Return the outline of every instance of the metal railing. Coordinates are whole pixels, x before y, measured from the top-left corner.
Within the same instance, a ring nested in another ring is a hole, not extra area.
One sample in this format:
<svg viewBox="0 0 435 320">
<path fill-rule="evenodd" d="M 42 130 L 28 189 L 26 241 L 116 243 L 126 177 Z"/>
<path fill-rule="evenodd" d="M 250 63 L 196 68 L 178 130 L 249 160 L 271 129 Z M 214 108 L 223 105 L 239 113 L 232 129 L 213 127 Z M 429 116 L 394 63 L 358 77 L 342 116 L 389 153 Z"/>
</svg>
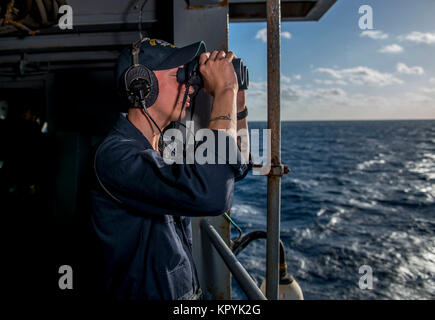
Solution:
<svg viewBox="0 0 435 320">
<path fill-rule="evenodd" d="M 268 62 L 267 67 L 268 74 L 267 83 L 268 93 L 267 97 L 268 101 L 268 127 L 271 131 L 271 171 L 268 176 L 267 183 L 267 240 L 266 279 L 266 295 L 269 300 L 278 300 L 279 270 L 279 250 L 280 228 L 281 194 L 281 176 L 285 173 L 284 167 L 281 162 L 281 133 L 280 110 L 280 69 L 281 51 L 280 35 L 281 19 L 280 0 L 267 0 L 267 58 Z"/>
<path fill-rule="evenodd" d="M 206 219 L 202 219 L 200 223 L 202 232 L 203 231 L 206 233 L 211 243 L 217 251 L 236 280 L 246 295 L 249 300 L 266 300 L 266 298 L 249 274 L 241 264 L 231 250 L 220 236 L 213 226 L 209 224 Z"/>
</svg>

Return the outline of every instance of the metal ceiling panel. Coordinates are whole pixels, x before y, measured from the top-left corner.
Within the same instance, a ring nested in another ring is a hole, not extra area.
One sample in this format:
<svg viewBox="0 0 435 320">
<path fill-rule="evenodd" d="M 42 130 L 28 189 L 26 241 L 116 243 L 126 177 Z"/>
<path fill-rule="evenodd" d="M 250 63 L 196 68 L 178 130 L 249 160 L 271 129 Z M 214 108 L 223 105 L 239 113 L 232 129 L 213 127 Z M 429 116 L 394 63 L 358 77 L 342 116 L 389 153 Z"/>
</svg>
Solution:
<svg viewBox="0 0 435 320">
<path fill-rule="evenodd" d="M 94 0 L 90 1 L 76 0 L 67 0 L 68 4 L 73 8 L 74 16 L 74 25 L 78 26 L 85 25 L 117 24 L 134 23 L 138 23 L 140 7 L 144 1 L 140 0 L 130 0 L 126 1 L 112 0 Z M 142 12 L 142 22 L 156 22 L 156 0 L 148 0 Z"/>
<path fill-rule="evenodd" d="M 330 9 L 337 0 L 313 0 L 309 1 L 293 0 L 283 0 L 281 3 L 281 21 L 317 21 Z M 229 14 L 230 22 L 259 22 L 266 21 L 266 1 L 262 0 L 229 0 Z"/>
</svg>

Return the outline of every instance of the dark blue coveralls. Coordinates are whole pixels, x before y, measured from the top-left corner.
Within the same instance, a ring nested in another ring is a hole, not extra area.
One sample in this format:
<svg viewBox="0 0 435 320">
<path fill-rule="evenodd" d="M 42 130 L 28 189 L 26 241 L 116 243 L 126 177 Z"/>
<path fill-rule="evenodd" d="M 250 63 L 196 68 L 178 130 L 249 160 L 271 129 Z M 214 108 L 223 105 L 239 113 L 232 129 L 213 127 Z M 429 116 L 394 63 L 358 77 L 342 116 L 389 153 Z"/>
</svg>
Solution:
<svg viewBox="0 0 435 320">
<path fill-rule="evenodd" d="M 188 299 L 199 290 L 199 283 L 192 255 L 192 235 L 190 217 L 221 215 L 230 209 L 233 201 L 234 182 L 245 177 L 252 165 L 241 163 L 239 149 L 236 164 L 188 164 L 166 164 L 160 154 L 154 150 L 146 138 L 122 113 L 119 120 L 97 150 L 95 157 L 95 174 L 100 183 L 91 192 L 92 210 L 92 224 L 103 252 L 105 290 L 109 296 L 116 299 L 141 300 L 165 300 Z M 214 130 L 215 138 L 215 150 L 218 150 L 218 131 Z"/>
</svg>

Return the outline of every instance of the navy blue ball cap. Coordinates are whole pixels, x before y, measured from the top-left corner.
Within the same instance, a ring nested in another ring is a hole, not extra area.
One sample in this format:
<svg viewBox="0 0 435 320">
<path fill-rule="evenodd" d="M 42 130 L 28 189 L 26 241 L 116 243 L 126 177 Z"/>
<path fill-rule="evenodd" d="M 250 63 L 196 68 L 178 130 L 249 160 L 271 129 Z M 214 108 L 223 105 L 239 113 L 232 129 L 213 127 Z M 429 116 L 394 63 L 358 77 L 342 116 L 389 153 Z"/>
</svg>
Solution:
<svg viewBox="0 0 435 320">
<path fill-rule="evenodd" d="M 184 65 L 198 57 L 203 53 L 206 52 L 206 47 L 204 41 L 197 42 L 187 46 L 179 48 L 169 43 L 162 40 L 145 38 L 144 39 L 140 47 L 139 57 L 138 62 L 151 70 L 162 70 L 171 69 L 179 66 Z M 133 63 L 131 50 L 131 46 L 122 50 L 118 58 L 116 73 L 117 85 L 119 88 L 120 80 L 123 74 Z"/>
</svg>

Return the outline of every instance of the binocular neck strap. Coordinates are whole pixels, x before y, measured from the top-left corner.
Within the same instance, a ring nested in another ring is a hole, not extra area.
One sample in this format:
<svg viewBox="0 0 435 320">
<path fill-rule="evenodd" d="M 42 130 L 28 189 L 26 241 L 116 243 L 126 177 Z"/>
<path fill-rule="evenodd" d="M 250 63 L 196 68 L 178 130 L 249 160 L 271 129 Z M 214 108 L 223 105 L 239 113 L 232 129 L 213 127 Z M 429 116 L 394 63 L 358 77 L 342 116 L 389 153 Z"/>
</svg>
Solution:
<svg viewBox="0 0 435 320">
<path fill-rule="evenodd" d="M 158 125 L 151 116 L 148 111 L 144 100 L 142 100 L 141 103 L 142 107 L 144 112 L 153 123 L 158 130 L 160 134 L 159 139 L 159 144 L 158 142 L 159 148 L 160 153 L 162 151 L 163 139 L 163 133 L 159 126 Z"/>
<path fill-rule="evenodd" d="M 183 99 L 182 106 L 179 116 L 178 120 L 176 121 L 178 124 L 183 126 L 186 127 L 182 122 L 181 124 L 181 119 L 182 113 L 184 109 L 188 94 L 190 86 L 190 82 L 188 81 L 186 84 L 186 88 Z"/>
</svg>

